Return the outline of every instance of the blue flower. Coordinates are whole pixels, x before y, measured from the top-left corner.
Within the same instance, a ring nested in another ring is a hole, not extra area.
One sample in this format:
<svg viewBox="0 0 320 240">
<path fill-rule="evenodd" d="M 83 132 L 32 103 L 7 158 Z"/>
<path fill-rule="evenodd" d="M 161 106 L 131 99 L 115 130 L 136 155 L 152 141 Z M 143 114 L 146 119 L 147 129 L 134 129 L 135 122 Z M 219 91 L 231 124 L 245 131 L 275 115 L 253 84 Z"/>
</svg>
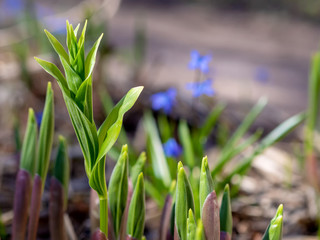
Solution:
<svg viewBox="0 0 320 240">
<path fill-rule="evenodd" d="M 36 112 L 35 114 L 36 120 L 38 127 L 40 127 L 42 121 L 43 113 L 44 112 Z"/>
<path fill-rule="evenodd" d="M 24 1 L 20 0 L 6 0 L 2 2 L 1 7 L 3 9 L 6 11 L 6 14 L 9 10 L 12 13 L 18 13 L 24 9 Z"/>
<path fill-rule="evenodd" d="M 197 98 L 201 96 L 202 95 L 213 96 L 215 92 L 211 85 L 212 85 L 212 80 L 210 79 L 208 79 L 202 82 L 198 82 L 188 83 L 186 86 L 187 89 L 192 91 L 192 93 L 193 97 Z"/>
<path fill-rule="evenodd" d="M 163 146 L 166 157 L 171 157 L 176 158 L 180 156 L 182 152 L 182 147 L 178 144 L 174 138 L 170 138 Z"/>
<path fill-rule="evenodd" d="M 255 80 L 259 82 L 264 83 L 268 82 L 270 75 L 269 77 L 269 72 L 267 68 L 261 67 L 260 67 L 256 69 L 254 79 L 255 77 Z"/>
<path fill-rule="evenodd" d="M 160 92 L 152 95 L 151 97 L 152 105 L 152 109 L 154 110 L 158 110 L 163 109 L 166 114 L 170 113 L 172 108 L 175 104 L 176 100 L 176 96 L 177 92 L 175 88 L 169 88 L 168 90 L 164 92 Z"/>
<path fill-rule="evenodd" d="M 209 64 L 212 58 L 212 56 L 210 55 L 200 55 L 198 51 L 194 50 L 193 50 L 190 55 L 191 55 L 191 59 L 188 66 L 191 70 L 199 69 L 202 73 L 206 73 L 205 74 L 209 72 Z"/>
</svg>

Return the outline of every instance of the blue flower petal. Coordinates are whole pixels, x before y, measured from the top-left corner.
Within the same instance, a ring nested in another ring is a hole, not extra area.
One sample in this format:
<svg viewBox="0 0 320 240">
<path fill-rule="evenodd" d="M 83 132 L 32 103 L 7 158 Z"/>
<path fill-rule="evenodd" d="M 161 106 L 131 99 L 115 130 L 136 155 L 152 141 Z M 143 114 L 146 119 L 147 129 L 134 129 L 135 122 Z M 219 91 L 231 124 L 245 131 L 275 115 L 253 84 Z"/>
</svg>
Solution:
<svg viewBox="0 0 320 240">
<path fill-rule="evenodd" d="M 192 70 L 198 69 L 199 70 L 203 73 L 205 74 L 209 72 L 209 64 L 212 58 L 212 56 L 210 55 L 200 55 L 198 51 L 194 50 L 193 50 L 190 55 L 191 59 L 188 65 L 188 68 Z"/>
<path fill-rule="evenodd" d="M 263 67 L 260 67 L 256 69 L 255 73 L 255 77 L 254 77 L 256 81 L 263 83 L 264 83 L 268 82 L 269 78 L 269 73 L 268 69 Z"/>
<path fill-rule="evenodd" d="M 215 93 L 214 89 L 212 87 L 212 81 L 211 79 L 207 79 L 206 81 L 200 82 L 188 83 L 186 86 L 187 89 L 192 91 L 192 93 L 193 97 L 197 98 L 201 96 L 202 95 L 213 96 Z"/>
<path fill-rule="evenodd" d="M 176 158 L 180 156 L 182 152 L 182 148 L 177 142 L 174 138 L 170 138 L 163 146 L 166 157 L 171 157 Z"/>
<path fill-rule="evenodd" d="M 177 92 L 175 88 L 169 88 L 168 90 L 164 92 L 160 92 L 152 95 L 150 99 L 151 99 L 152 105 L 152 109 L 157 111 L 158 110 L 162 109 L 166 114 L 168 114 L 170 113 L 172 108 L 175 104 L 176 100 L 175 101 Z"/>
</svg>

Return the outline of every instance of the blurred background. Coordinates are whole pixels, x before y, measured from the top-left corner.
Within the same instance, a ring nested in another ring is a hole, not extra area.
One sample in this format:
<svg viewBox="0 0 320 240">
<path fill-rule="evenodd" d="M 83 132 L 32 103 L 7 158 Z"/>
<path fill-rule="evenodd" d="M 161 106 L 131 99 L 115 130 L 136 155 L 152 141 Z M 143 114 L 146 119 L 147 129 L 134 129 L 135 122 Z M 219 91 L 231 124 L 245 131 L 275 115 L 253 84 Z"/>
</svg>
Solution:
<svg viewBox="0 0 320 240">
<path fill-rule="evenodd" d="M 199 116 L 205 116 L 213 102 L 220 101 L 228 103 L 225 119 L 231 128 L 239 122 L 257 100 L 262 96 L 266 96 L 270 102 L 254 125 L 253 129 L 260 127 L 270 130 L 285 119 L 306 109 L 308 98 L 308 82 L 311 56 L 319 48 L 320 32 L 320 0 L 271 0 L 267 1 L 247 0 L 92 0 L 85 1 L 67 0 L 44 1 L 28 0 L 0 0 L 0 179 L 0 209 L 3 214 L 12 209 L 12 198 L 17 162 L 13 161 L 18 151 L 15 130 L 20 128 L 23 136 L 27 117 L 27 109 L 32 106 L 41 116 L 47 81 L 53 81 L 56 107 L 56 132 L 66 134 L 75 148 L 71 148 L 71 158 L 81 158 L 81 154 L 60 92 L 55 81 L 41 69 L 34 60 L 34 56 L 57 62 L 57 58 L 45 36 L 43 29 L 47 29 L 64 43 L 66 18 L 74 26 L 88 19 L 86 42 L 90 47 L 100 34 L 104 33 L 97 64 L 94 74 L 94 113 L 98 123 L 104 119 L 103 104 L 100 99 L 102 93 L 98 86 L 105 86 L 112 98 L 116 101 L 133 86 L 144 85 L 145 89 L 139 103 L 125 119 L 125 127 L 131 137 L 136 135 L 143 108 L 151 106 L 149 98 L 152 93 L 163 91 L 171 87 L 177 87 L 179 106 L 172 113 L 173 118 L 183 117 L 193 122 L 199 121 Z M 214 97 L 194 103 L 190 92 L 184 86 L 195 79 L 195 73 L 187 68 L 192 50 L 212 56 L 208 75 L 213 81 Z M 285 233 L 300 234 L 316 234 L 316 214 L 311 212 L 316 208 L 312 193 L 304 186 L 309 195 L 289 204 L 292 209 L 299 210 L 292 213 L 295 218 Z M 252 218 L 258 223 L 263 212 L 256 208 L 250 208 L 245 214 L 240 210 L 246 202 L 255 201 L 249 198 L 235 204 L 235 211 L 239 210 L 238 222 L 246 218 Z M 77 204 L 70 212 L 78 210 L 78 232 L 83 232 L 88 209 L 81 199 L 81 195 L 75 195 L 80 198 L 73 199 Z M 80 167 L 73 170 L 73 178 L 79 180 L 71 183 L 75 192 L 88 188 L 84 171 Z M 237 239 L 256 239 L 254 234 L 264 228 L 265 220 L 255 229 L 251 229 L 250 238 L 244 233 L 249 231 L 248 223 L 241 225 L 237 231 L 245 234 Z M 280 144 L 280 149 L 292 149 L 291 143 L 299 140 L 299 132 L 290 141 Z M 278 149 L 270 153 L 272 159 L 285 158 L 292 159 L 284 152 L 278 153 Z M 254 192 L 259 185 L 258 179 L 253 183 L 247 179 L 253 188 L 246 190 Z M 190 111 L 189 105 L 196 105 L 195 111 Z"/>
</svg>

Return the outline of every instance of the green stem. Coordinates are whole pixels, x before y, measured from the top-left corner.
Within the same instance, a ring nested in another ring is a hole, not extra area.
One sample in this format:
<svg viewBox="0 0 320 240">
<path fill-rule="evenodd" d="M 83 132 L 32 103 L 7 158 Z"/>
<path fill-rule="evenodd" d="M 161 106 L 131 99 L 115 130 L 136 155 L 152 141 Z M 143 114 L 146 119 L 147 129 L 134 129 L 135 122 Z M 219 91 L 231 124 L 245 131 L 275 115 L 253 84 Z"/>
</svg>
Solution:
<svg viewBox="0 0 320 240">
<path fill-rule="evenodd" d="M 108 199 L 106 198 L 100 198 L 100 230 L 106 235 L 104 236 L 108 236 Z"/>
</svg>

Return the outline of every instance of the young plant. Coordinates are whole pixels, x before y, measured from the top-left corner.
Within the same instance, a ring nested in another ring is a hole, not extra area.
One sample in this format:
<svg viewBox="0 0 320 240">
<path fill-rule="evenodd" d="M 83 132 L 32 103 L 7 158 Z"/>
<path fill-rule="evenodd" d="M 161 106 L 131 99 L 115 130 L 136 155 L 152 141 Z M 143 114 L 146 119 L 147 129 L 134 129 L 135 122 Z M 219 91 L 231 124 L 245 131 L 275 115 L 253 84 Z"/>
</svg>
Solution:
<svg viewBox="0 0 320 240">
<path fill-rule="evenodd" d="M 61 89 L 68 112 L 83 153 L 86 173 L 88 177 L 90 186 L 98 193 L 100 204 L 100 230 L 108 237 L 108 198 L 105 174 L 105 157 L 116 141 L 120 133 L 124 114 L 133 106 L 144 87 L 137 87 L 130 90 L 113 109 L 98 130 L 93 118 L 92 93 L 92 76 L 98 48 L 102 35 L 98 38 L 85 58 L 85 52 L 84 48 L 85 40 L 86 22 L 78 40 L 77 35 L 79 29 L 79 25 L 74 29 L 72 25 L 67 21 L 67 52 L 61 44 L 52 34 L 45 30 L 45 32 L 51 44 L 58 55 L 64 69 L 65 77 L 60 71 L 57 66 L 49 62 L 36 58 L 39 64 L 51 75 L 56 79 Z"/>
<path fill-rule="evenodd" d="M 41 197 L 43 192 L 45 180 L 47 175 L 49 164 L 52 147 L 53 138 L 54 132 L 54 103 L 53 92 L 51 87 L 51 83 L 48 83 L 45 105 L 43 112 L 43 115 L 40 128 L 39 137 L 37 148 L 36 165 L 36 169 L 35 173 L 31 199 L 30 215 L 28 229 L 28 240 L 32 240 L 36 239 L 36 232 L 37 234 L 39 216 L 41 204 Z"/>
<path fill-rule="evenodd" d="M 116 165 L 112 172 L 112 174 L 109 183 L 109 191 L 108 189 L 110 214 L 109 217 L 109 225 L 113 227 L 109 231 L 108 240 L 129 239 L 133 238 L 136 239 L 142 239 L 144 229 L 145 207 L 144 186 L 143 175 L 141 171 L 135 181 L 130 180 L 128 168 L 128 149 L 127 145 L 124 145 Z M 136 170 L 143 168 L 142 162 L 146 161 L 141 157 L 134 166 Z M 135 187 L 133 192 L 132 185 L 132 181 Z"/>
<path fill-rule="evenodd" d="M 29 109 L 29 114 L 26 133 L 24 138 L 21 155 L 20 169 L 17 175 L 15 196 L 14 205 L 14 219 L 12 229 L 12 234 L 14 239 L 25 239 L 30 199 L 31 197 L 30 215 L 28 229 L 28 239 L 31 240 L 35 239 L 38 225 L 38 221 L 41 204 L 41 198 L 48 169 L 53 139 L 54 119 L 54 111 L 53 92 L 51 88 L 51 83 L 48 83 L 45 105 L 43 113 L 43 117 L 40 128 L 39 137 L 37 135 L 37 123 L 33 109 Z"/>
<path fill-rule="evenodd" d="M 281 240 L 282 238 L 282 234 L 283 216 L 283 205 L 281 204 L 278 208 L 275 216 L 270 222 L 270 223 L 263 237 L 262 236 L 262 240 Z"/>
<path fill-rule="evenodd" d="M 23 142 L 20 163 L 20 168 L 17 175 L 16 180 L 16 189 L 14 199 L 14 219 L 12 227 L 12 238 L 17 240 L 21 239 L 25 239 L 27 222 L 28 218 L 28 213 L 31 193 L 32 191 L 32 182 L 35 170 L 35 166 L 37 138 L 37 124 L 35 118 L 34 111 L 31 109 L 29 109 L 29 113 L 26 131 Z"/>
<path fill-rule="evenodd" d="M 172 206 L 173 211 L 169 212 L 169 208 L 164 208 L 161 224 L 160 233 L 160 239 L 163 240 L 167 239 L 190 240 L 198 239 L 199 240 L 231 240 L 233 227 L 229 187 L 227 184 L 225 187 L 221 203 L 221 207 L 219 208 L 217 197 L 213 187 L 213 182 L 207 162 L 207 158 L 203 158 L 202 162 L 200 182 L 199 186 L 200 192 L 199 194 L 200 198 L 199 207 L 200 211 L 199 218 L 196 217 L 195 208 L 195 204 L 192 189 L 185 170 L 181 162 L 179 162 L 178 167 L 176 193 L 174 198 L 170 197 L 167 197 L 166 206 Z M 281 204 L 274 219 L 272 219 L 270 224 L 263 239 L 281 240 L 282 236 L 282 206 Z"/>
</svg>

